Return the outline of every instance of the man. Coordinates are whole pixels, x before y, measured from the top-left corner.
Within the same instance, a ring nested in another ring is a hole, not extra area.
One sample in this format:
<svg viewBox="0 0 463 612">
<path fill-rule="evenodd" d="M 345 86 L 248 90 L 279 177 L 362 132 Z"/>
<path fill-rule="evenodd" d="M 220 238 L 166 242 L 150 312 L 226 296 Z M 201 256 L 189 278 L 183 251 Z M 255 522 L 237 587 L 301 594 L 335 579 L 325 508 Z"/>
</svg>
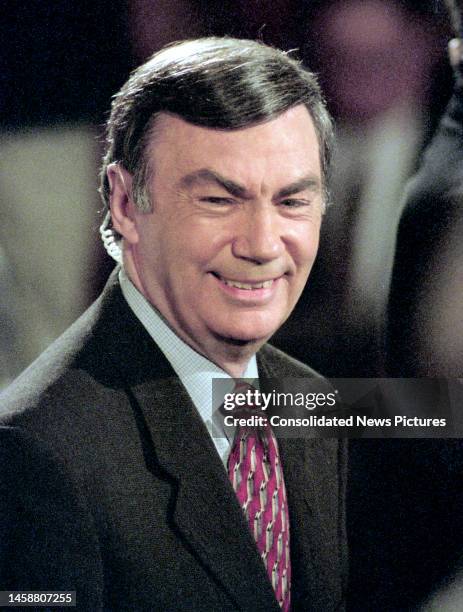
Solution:
<svg viewBox="0 0 463 612">
<path fill-rule="evenodd" d="M 135 72 L 115 98 L 108 124 L 108 145 L 102 172 L 102 195 L 110 210 L 112 227 L 120 241 L 123 265 L 111 278 L 101 297 L 82 318 L 12 385 L 3 398 L 4 424 L 2 435 L 0 581 L 1 589 L 76 590 L 79 609 L 102 610 L 289 610 L 332 610 L 342 608 L 345 553 L 344 520 L 344 445 L 336 440 L 280 440 L 275 451 L 283 469 L 289 515 L 291 583 L 282 594 L 275 576 L 238 500 L 228 458 L 236 453 L 235 441 L 211 438 L 211 382 L 214 377 L 272 378 L 317 376 L 313 371 L 266 344 L 294 307 L 314 262 L 325 196 L 332 127 L 314 77 L 281 52 L 254 42 L 212 38 L 182 43 L 163 50 Z M 106 229 L 102 232 L 113 256 L 119 250 Z M 276 511 L 280 527 L 285 519 L 280 502 Z M 269 546 L 273 546 L 271 527 L 267 525 Z"/>
</svg>

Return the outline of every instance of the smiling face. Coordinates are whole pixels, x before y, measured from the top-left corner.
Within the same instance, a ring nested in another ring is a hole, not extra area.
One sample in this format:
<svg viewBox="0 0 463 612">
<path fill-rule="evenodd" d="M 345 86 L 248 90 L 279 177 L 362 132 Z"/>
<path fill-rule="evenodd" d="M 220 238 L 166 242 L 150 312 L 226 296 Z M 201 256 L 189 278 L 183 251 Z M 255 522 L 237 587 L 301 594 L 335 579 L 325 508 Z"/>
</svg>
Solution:
<svg viewBox="0 0 463 612">
<path fill-rule="evenodd" d="M 180 337 L 197 350 L 230 372 L 230 361 L 250 356 L 281 326 L 293 309 L 302 291 L 317 252 L 323 203 L 319 147 L 313 123 L 305 106 L 299 105 L 264 124 L 238 130 L 224 131 L 198 127 L 173 116 L 164 115 L 159 118 L 150 145 L 150 162 L 153 170 L 149 190 L 153 205 L 152 213 L 140 213 L 132 204 L 130 215 L 132 223 L 130 232 L 114 223 L 125 238 L 125 263 L 129 276 L 140 291 L 164 316 Z"/>
</svg>

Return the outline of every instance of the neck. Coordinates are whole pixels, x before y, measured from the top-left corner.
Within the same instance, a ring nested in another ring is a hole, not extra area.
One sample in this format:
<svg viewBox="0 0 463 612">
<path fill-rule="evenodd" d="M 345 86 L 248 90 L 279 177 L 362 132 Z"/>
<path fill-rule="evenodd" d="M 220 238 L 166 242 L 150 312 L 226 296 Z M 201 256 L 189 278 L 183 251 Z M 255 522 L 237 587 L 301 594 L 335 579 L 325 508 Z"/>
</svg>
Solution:
<svg viewBox="0 0 463 612">
<path fill-rule="evenodd" d="M 209 346 L 207 352 L 203 350 L 198 351 L 203 354 L 210 360 L 234 378 L 242 378 L 249 362 L 264 343 L 264 341 L 254 342 L 243 345 L 236 345 L 232 342 L 225 339 L 217 339 L 215 346 Z"/>
</svg>

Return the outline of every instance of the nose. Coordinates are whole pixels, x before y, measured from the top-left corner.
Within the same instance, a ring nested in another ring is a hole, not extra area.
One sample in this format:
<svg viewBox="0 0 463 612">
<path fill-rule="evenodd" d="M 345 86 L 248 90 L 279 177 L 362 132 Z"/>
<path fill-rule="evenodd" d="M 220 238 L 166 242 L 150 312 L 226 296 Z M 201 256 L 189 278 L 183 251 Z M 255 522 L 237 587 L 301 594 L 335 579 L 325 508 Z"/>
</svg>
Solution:
<svg viewBox="0 0 463 612">
<path fill-rule="evenodd" d="M 281 221 L 274 210 L 271 204 L 268 206 L 250 206 L 240 220 L 240 224 L 237 228 L 236 235 L 232 244 L 232 250 L 235 257 L 248 260 L 254 263 L 263 264 L 278 258 L 283 254 L 285 248 L 282 233 Z"/>
</svg>

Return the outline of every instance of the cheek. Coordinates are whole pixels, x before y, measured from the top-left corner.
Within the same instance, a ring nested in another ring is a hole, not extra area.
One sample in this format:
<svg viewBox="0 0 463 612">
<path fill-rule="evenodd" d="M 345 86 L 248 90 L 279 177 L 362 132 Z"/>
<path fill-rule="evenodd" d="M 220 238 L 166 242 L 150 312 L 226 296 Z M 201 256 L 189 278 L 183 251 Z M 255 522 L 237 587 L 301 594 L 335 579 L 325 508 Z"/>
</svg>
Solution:
<svg viewBox="0 0 463 612">
<path fill-rule="evenodd" d="M 178 228 L 174 236 L 169 240 L 168 259 L 171 261 L 175 261 L 178 266 L 184 266 L 188 268 L 203 272 L 213 268 L 213 263 L 218 258 L 227 257 L 231 251 L 232 235 L 222 225 L 217 224 L 210 220 L 203 222 L 192 224 Z"/>
<path fill-rule="evenodd" d="M 320 223 L 309 224 L 308 227 L 298 229 L 293 236 L 291 254 L 296 264 L 303 272 L 312 265 L 318 252 L 320 229 Z"/>
</svg>

